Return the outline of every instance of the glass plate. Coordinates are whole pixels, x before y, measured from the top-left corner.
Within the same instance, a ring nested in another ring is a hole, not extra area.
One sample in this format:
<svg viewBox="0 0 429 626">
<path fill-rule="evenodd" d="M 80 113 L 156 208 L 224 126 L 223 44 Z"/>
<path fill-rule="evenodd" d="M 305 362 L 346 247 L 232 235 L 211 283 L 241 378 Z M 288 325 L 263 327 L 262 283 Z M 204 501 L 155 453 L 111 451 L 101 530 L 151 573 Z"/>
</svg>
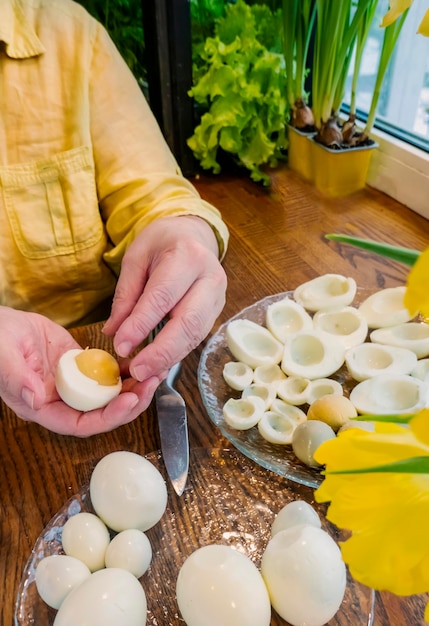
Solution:
<svg viewBox="0 0 429 626">
<path fill-rule="evenodd" d="M 191 450 L 188 483 L 183 495 L 179 498 L 168 483 L 168 503 L 166 511 L 160 522 L 147 532 L 154 553 L 150 569 L 140 579 L 146 592 L 148 607 L 147 626 L 185 626 L 178 609 L 175 594 L 176 579 L 182 563 L 198 547 L 214 543 L 227 544 L 248 555 L 258 568 L 270 534 L 271 525 L 276 513 L 288 502 L 298 499 L 305 500 L 314 506 L 321 517 L 323 527 L 337 540 L 341 539 L 337 529 L 324 519 L 325 506 L 313 503 L 312 490 L 300 484 L 288 482 L 282 477 L 267 471 L 235 450 L 211 449 Z M 92 511 L 87 484 L 57 512 L 38 538 L 25 568 L 20 585 L 15 610 L 15 626 L 53 626 L 56 611 L 48 608 L 38 595 L 34 580 L 35 570 L 39 561 L 45 556 L 61 552 L 61 534 L 63 525 L 69 517 L 81 511 Z M 330 626 L 372 626 L 373 595 L 369 589 L 357 583 L 349 575 L 346 593 L 340 610 L 330 622 Z M 166 478 L 164 467 L 159 453 L 152 453 L 146 456 Z M 273 610 L 271 626 L 282 626 L 286 624 Z"/>
<path fill-rule="evenodd" d="M 231 428 L 225 421 L 223 415 L 223 406 L 230 397 L 240 397 L 240 392 L 234 391 L 228 386 L 223 377 L 223 368 L 226 363 L 234 359 L 227 346 L 226 335 L 227 326 L 232 320 L 241 319 L 247 319 L 265 326 L 266 311 L 269 305 L 287 297 L 293 299 L 293 291 L 288 291 L 269 296 L 244 309 L 222 325 L 206 344 L 201 356 L 198 371 L 198 383 L 204 404 L 210 418 L 223 434 L 238 450 L 264 467 L 296 482 L 316 488 L 320 485 L 323 479 L 319 470 L 307 466 L 298 460 L 290 445 L 275 445 L 265 440 L 259 433 L 257 427 L 242 431 Z M 330 377 L 343 384 L 344 395 L 348 396 L 350 391 L 356 384 L 349 374 L 345 365 Z M 357 301 L 362 301 L 372 292 L 359 288 L 353 305 L 356 306 Z"/>
</svg>

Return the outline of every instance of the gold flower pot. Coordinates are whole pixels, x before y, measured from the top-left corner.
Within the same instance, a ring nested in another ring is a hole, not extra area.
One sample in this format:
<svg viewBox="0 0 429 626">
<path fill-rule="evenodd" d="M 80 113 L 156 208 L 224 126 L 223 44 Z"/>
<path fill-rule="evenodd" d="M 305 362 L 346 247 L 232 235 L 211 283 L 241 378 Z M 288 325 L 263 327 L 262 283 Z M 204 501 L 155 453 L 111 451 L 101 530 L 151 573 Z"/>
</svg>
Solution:
<svg viewBox="0 0 429 626">
<path fill-rule="evenodd" d="M 372 152 L 379 145 L 375 142 L 367 146 L 336 150 L 328 148 L 318 143 L 312 138 L 306 138 L 310 146 L 310 152 L 312 164 L 312 181 L 317 189 L 327 196 L 334 197 L 346 196 L 365 187 Z"/>
<path fill-rule="evenodd" d="M 305 133 L 289 125 L 288 130 L 288 165 L 290 169 L 297 173 L 306 180 L 313 181 L 313 167 L 311 154 L 312 150 L 312 146 L 308 140 L 310 136 L 313 137 L 316 133 Z"/>
</svg>

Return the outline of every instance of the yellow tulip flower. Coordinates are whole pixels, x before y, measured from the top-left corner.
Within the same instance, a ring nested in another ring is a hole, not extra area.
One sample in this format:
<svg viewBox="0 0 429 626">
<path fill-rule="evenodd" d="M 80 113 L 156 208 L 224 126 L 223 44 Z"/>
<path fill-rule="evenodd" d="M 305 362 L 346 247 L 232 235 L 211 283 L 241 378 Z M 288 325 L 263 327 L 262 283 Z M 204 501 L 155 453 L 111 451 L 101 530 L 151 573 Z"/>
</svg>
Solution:
<svg viewBox="0 0 429 626">
<path fill-rule="evenodd" d="M 317 502 L 329 502 L 327 518 L 339 527 L 350 531 L 350 536 L 341 546 L 343 558 L 354 578 L 364 584 L 377 590 L 386 590 L 399 595 L 412 595 L 429 591 L 429 534 L 426 529 L 429 518 L 429 410 L 425 409 L 410 421 L 409 426 L 390 423 L 376 423 L 374 433 L 358 429 L 350 429 L 321 445 L 315 455 L 317 461 L 326 466 L 324 481 L 314 494 Z M 406 470 L 394 464 L 410 461 L 418 462 L 415 468 Z M 429 620 L 429 604 L 424 617 Z M 380 472 L 380 466 L 387 468 Z"/>
<path fill-rule="evenodd" d="M 429 274 L 429 247 L 420 254 L 420 255 L 408 274 L 407 281 L 407 287 L 404 299 L 405 305 L 409 311 L 419 311 L 425 318 L 429 320 L 429 291 L 427 286 Z"/>
</svg>

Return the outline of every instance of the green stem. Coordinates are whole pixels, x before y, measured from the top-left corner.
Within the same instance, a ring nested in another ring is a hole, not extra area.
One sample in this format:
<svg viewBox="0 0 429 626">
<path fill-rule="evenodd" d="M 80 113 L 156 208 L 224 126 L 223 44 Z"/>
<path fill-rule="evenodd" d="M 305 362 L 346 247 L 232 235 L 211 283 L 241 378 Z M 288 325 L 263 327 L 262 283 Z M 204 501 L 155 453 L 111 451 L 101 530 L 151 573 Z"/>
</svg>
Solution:
<svg viewBox="0 0 429 626">
<path fill-rule="evenodd" d="M 330 240 L 336 241 L 352 245 L 375 253 L 380 255 L 402 263 L 409 266 L 413 266 L 422 252 L 402 247 L 398 247 L 392 245 L 339 234 L 328 234 L 324 236 Z"/>
</svg>

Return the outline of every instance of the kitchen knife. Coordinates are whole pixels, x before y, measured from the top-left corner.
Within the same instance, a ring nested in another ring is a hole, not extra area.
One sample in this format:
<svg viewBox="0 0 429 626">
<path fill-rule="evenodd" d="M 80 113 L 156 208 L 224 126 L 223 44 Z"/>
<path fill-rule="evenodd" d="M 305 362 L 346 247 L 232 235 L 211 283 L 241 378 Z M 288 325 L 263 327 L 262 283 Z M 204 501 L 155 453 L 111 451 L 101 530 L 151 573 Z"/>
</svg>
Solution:
<svg viewBox="0 0 429 626">
<path fill-rule="evenodd" d="M 176 493 L 180 496 L 183 492 L 186 484 L 189 464 L 189 449 L 186 406 L 183 398 L 174 388 L 174 383 L 181 369 L 181 361 L 170 369 L 167 378 L 161 382 L 155 393 L 155 399 L 163 460 L 169 477 Z"/>
</svg>

